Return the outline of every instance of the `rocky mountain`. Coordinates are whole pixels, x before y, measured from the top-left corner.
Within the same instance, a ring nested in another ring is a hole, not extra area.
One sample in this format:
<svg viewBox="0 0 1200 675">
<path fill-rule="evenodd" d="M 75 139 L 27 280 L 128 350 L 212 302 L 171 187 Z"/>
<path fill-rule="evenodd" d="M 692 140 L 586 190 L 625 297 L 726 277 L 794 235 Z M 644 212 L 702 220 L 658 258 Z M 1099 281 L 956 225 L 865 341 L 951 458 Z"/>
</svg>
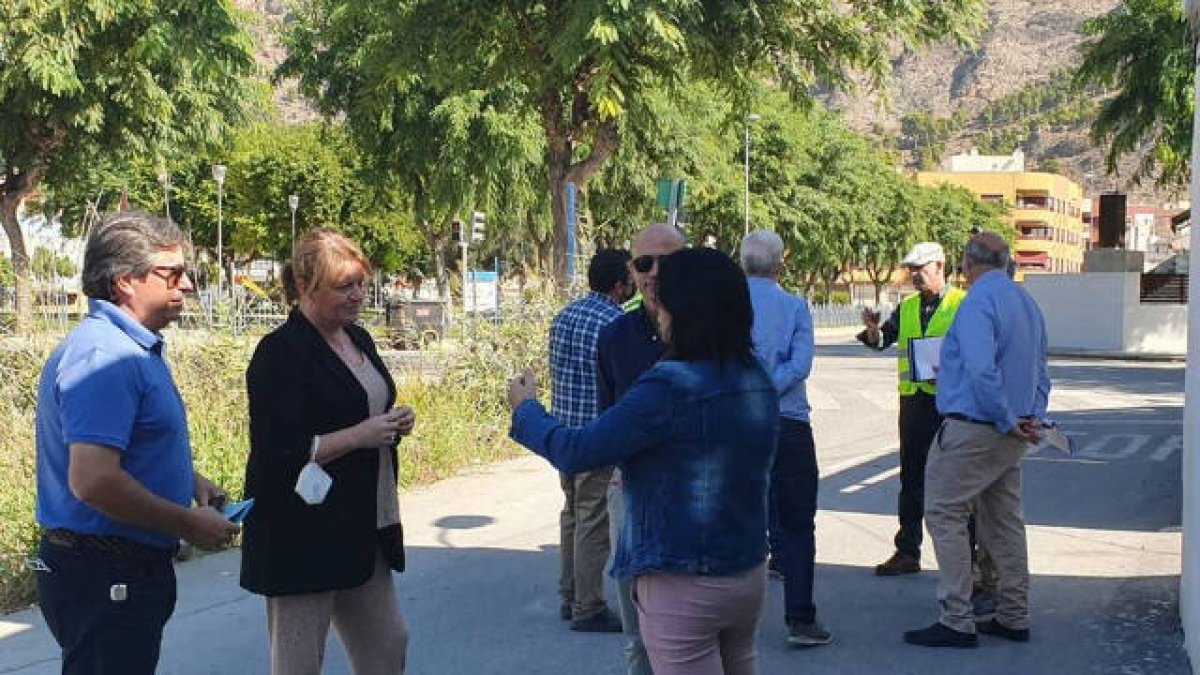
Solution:
<svg viewBox="0 0 1200 675">
<path fill-rule="evenodd" d="M 946 156 L 976 148 L 983 153 L 1008 154 L 1018 148 L 1024 150 L 1029 168 L 1056 171 L 1074 177 L 1091 193 L 1125 184 L 1105 175 L 1103 152 L 1091 144 L 1087 130 L 1103 92 L 1077 93 L 1067 85 L 1079 58 L 1083 21 L 1113 10 L 1121 0 L 988 0 L 986 25 L 971 50 L 943 44 L 919 51 L 898 51 L 893 60 L 893 79 L 886 93 L 858 91 L 826 97 L 826 105 L 839 111 L 851 126 L 897 148 L 909 169 L 935 168 Z M 260 17 L 253 30 L 264 72 L 270 72 L 284 56 L 276 34 L 287 13 L 287 0 L 235 0 L 236 4 Z M 285 83 L 276 89 L 276 100 L 286 120 L 302 121 L 316 117 L 291 84 Z M 1175 195 L 1156 194 L 1147 188 L 1134 191 L 1134 198 L 1165 199 Z"/>
<path fill-rule="evenodd" d="M 1029 168 L 1054 171 L 1074 177 L 1089 194 L 1116 187 L 1130 189 L 1133 199 L 1160 200 L 1179 196 L 1156 192 L 1150 184 L 1139 188 L 1127 185 L 1123 177 L 1130 175 L 1134 160 L 1126 161 L 1116 177 L 1106 176 L 1103 151 L 1092 144 L 1088 134 L 1097 103 L 1106 95 L 1101 91 L 1079 93 L 1069 86 L 1070 77 L 1080 60 L 1079 48 L 1083 41 L 1082 26 L 1086 20 L 1110 12 L 1120 4 L 1119 0 L 988 0 L 987 24 L 971 50 L 944 44 L 916 52 L 900 51 L 893 59 L 894 76 L 888 91 L 883 94 L 860 91 L 827 97 L 826 104 L 838 110 L 852 126 L 899 148 L 909 169 L 934 168 L 947 156 L 977 148 L 983 154 L 1009 154 L 1018 148 L 1024 150 Z"/>
</svg>

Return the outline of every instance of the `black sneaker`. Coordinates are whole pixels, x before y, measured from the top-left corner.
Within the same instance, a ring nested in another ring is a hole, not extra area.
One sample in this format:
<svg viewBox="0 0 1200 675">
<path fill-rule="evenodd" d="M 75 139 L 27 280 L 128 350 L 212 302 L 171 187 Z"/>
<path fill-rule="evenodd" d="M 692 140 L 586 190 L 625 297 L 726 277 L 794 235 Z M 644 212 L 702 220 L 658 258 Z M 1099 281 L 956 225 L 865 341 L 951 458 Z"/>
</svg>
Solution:
<svg viewBox="0 0 1200 675">
<path fill-rule="evenodd" d="M 595 633 L 622 633 L 622 626 L 620 618 L 607 608 L 586 618 L 573 620 L 571 626 L 571 631 Z"/>
<path fill-rule="evenodd" d="M 979 633 L 998 637 L 1012 641 L 1019 642 L 1028 642 L 1030 638 L 1030 633 L 1029 629 L 1015 629 L 1006 627 L 994 618 L 988 621 L 976 623 L 976 628 Z"/>
<path fill-rule="evenodd" d="M 881 576 L 894 576 L 917 573 L 921 571 L 919 558 L 897 551 L 887 561 L 875 566 L 874 570 L 876 575 Z"/>
<path fill-rule="evenodd" d="M 935 622 L 930 627 L 923 629 L 908 631 L 904 633 L 903 638 L 906 643 L 920 646 L 931 647 L 966 648 L 975 648 L 978 644 L 978 637 L 972 633 L 961 632 L 950 628 L 939 622 Z"/>
<path fill-rule="evenodd" d="M 832 635 L 816 621 L 810 622 L 804 622 L 790 619 L 787 623 L 787 640 L 789 644 L 798 647 L 811 647 L 825 645 L 831 643 L 833 639 Z"/>
</svg>

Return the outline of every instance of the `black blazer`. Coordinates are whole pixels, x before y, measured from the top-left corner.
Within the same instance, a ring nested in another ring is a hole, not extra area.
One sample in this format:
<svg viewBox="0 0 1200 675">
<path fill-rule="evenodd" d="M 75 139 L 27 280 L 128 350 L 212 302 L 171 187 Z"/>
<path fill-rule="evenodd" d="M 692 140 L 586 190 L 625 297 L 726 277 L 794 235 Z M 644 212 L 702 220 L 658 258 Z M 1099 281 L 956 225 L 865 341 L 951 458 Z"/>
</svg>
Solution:
<svg viewBox="0 0 1200 675">
<path fill-rule="evenodd" d="M 246 468 L 245 494 L 256 501 L 244 524 L 240 585 L 252 592 L 269 596 L 317 592 L 355 587 L 367 582 L 374 570 L 376 551 L 381 549 L 392 570 L 404 570 L 403 530 L 399 525 L 377 530 L 377 486 L 380 454 L 372 449 L 356 449 L 323 466 L 334 482 L 323 504 L 309 506 L 293 491 L 299 473 L 307 462 L 313 436 L 348 428 L 368 417 L 368 398 L 357 379 L 303 314 L 294 308 L 286 323 L 260 340 L 246 373 L 249 408 L 251 448 Z M 389 408 L 395 401 L 395 386 L 368 333 L 356 324 L 345 327 L 348 334 L 387 381 Z M 393 467 L 397 467 L 396 447 L 392 447 Z"/>
</svg>

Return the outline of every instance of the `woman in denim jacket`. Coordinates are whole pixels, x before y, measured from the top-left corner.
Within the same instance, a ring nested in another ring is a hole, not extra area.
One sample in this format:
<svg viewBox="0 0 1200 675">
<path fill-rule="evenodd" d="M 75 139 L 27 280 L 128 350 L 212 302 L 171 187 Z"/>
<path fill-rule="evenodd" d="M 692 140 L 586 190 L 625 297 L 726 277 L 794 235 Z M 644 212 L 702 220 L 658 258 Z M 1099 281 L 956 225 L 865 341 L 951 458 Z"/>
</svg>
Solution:
<svg viewBox="0 0 1200 675">
<path fill-rule="evenodd" d="M 669 349 L 663 360 L 645 373 L 616 405 L 586 427 L 570 430 L 551 417 L 536 399 L 537 387 L 530 370 L 511 382 L 507 399 L 513 407 L 511 437 L 569 474 L 616 464 L 622 469 L 627 509 L 611 572 L 617 578 L 634 577 L 641 630 L 655 675 L 748 675 L 755 672 L 755 635 L 764 598 L 768 478 L 777 436 L 778 398 L 770 379 L 751 352 L 752 311 L 744 274 L 727 255 L 711 249 L 684 249 L 660 262 L 658 327 Z"/>
</svg>

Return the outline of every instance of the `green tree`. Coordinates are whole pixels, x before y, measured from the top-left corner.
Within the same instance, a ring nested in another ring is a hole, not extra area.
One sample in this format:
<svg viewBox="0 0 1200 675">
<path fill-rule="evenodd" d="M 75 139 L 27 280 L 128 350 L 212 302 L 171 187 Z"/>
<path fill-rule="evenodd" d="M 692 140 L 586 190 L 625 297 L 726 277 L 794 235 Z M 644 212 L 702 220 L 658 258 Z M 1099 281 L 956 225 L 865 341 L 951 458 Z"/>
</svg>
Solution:
<svg viewBox="0 0 1200 675">
<path fill-rule="evenodd" d="M 551 4 L 538 0 L 484 3 L 469 0 L 312 0 L 330 15 L 358 13 L 371 18 L 354 37 L 362 44 L 383 44 L 390 59 L 352 62 L 352 78 L 372 82 L 401 82 L 418 77 L 436 89 L 460 92 L 516 85 L 521 105 L 537 119 L 545 141 L 545 178 L 553 225 L 553 261 L 556 281 L 565 282 L 566 222 L 564 187 L 568 181 L 584 188 L 619 147 L 625 118 L 637 125 L 649 117 L 645 91 L 662 86 L 676 87 L 698 79 L 714 79 L 735 99 L 764 78 L 773 79 L 797 97 L 806 98 L 814 85 L 846 86 L 851 69 L 866 72 L 872 85 L 884 82 L 892 48 L 921 44 L 951 35 L 963 41 L 980 24 L 980 0 L 911 0 L 904 2 L 809 0 L 728 0 L 720 3 L 695 0 L 592 0 Z M 300 52 L 304 67 L 320 67 L 325 39 L 313 36 L 316 58 Z"/>
<path fill-rule="evenodd" d="M 335 0 L 312 0 L 300 5 L 283 39 L 290 53 L 277 72 L 277 77 L 299 76 L 301 89 L 328 117 L 344 116 L 351 137 L 374 180 L 408 194 L 406 204 L 434 262 L 434 272 L 443 295 L 447 290 L 448 251 L 451 223 L 455 216 L 468 221 L 472 210 L 486 211 L 494 249 L 519 241 L 546 239 L 543 227 L 529 217 L 531 204 L 542 200 L 534 188 L 542 179 L 533 171 L 545 150 L 536 119 L 517 103 L 523 96 L 523 83 L 513 81 L 490 87 L 450 90 L 440 85 L 427 68 L 411 64 L 402 66 L 410 37 L 398 32 L 398 17 L 407 11 L 405 4 Z"/>
<path fill-rule="evenodd" d="M 91 163 L 134 155 L 203 147 L 221 139 L 223 129 L 241 116 L 246 82 L 254 67 L 252 44 L 229 0 L 206 2 L 171 0 L 156 2 L 27 0 L 0 4 L 0 164 L 4 171 L 0 194 L 0 218 L 11 245 L 17 295 L 16 330 L 28 330 L 32 309 L 29 282 L 29 258 L 17 219 L 19 207 L 44 182 L 69 181 Z"/>
<path fill-rule="evenodd" d="M 997 232 L 1011 242 L 1015 236 L 1015 229 L 999 220 L 1003 212 L 1001 207 L 981 201 L 975 194 L 960 186 L 949 184 L 941 184 L 932 187 L 924 188 L 919 192 L 917 205 L 920 222 L 924 225 L 920 239 L 941 243 L 948 255 L 948 267 L 958 263 L 956 256 L 962 252 L 974 228 Z"/>
<path fill-rule="evenodd" d="M 43 280 L 51 279 L 56 277 L 60 278 L 71 277 L 75 275 L 77 271 L 76 265 L 70 258 L 56 254 L 53 250 L 42 247 L 35 247 L 31 259 L 31 270 L 35 278 Z"/>
<path fill-rule="evenodd" d="M 1140 155 L 1140 161 L 1130 178 L 1135 184 L 1157 172 L 1156 183 L 1161 186 L 1185 186 L 1190 179 L 1190 163 L 1194 104 L 1194 57 L 1196 53 L 1196 39 L 1190 30 L 1180 0 L 1125 0 L 1117 10 L 1083 23 L 1083 31 L 1087 39 L 1081 47 L 1083 60 L 1075 76 L 1076 85 L 1116 89 L 1116 94 L 1102 102 L 1092 128 L 1093 140 L 1108 146 L 1107 169 L 1110 174 L 1116 172 L 1120 159 L 1128 154 Z"/>
</svg>

